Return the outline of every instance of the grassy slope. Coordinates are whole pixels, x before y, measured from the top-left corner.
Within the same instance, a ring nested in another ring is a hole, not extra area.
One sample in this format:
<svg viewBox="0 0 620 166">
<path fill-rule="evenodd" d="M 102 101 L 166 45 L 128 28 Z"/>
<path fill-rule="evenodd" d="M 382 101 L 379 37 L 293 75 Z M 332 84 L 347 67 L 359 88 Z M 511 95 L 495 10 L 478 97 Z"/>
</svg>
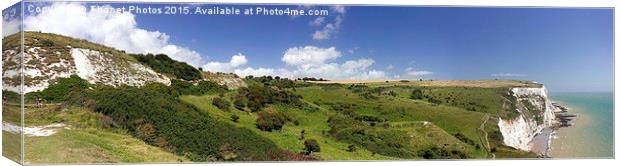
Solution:
<svg viewBox="0 0 620 166">
<path fill-rule="evenodd" d="M 322 136 L 322 131 L 330 130 L 326 122 L 331 113 L 323 109 L 313 112 L 308 112 L 298 109 L 281 106 L 272 106 L 267 109 L 276 109 L 284 112 L 289 116 L 293 117 L 299 121 L 299 127 L 289 123 L 283 127 L 281 131 L 267 132 L 259 130 L 256 126 L 256 119 L 257 117 L 255 113 L 243 112 L 235 109 L 231 107 L 229 112 L 222 111 L 211 104 L 211 99 L 215 96 L 182 96 L 180 100 L 195 105 L 200 109 L 209 112 L 211 116 L 218 117 L 221 121 L 233 124 L 239 127 L 243 127 L 249 129 L 258 134 L 274 141 L 279 147 L 297 152 L 303 151 L 303 140 L 299 140 L 300 133 L 302 129 L 306 130 L 306 138 L 316 139 L 321 146 L 321 151 L 313 154 L 324 160 L 391 160 L 398 159 L 392 157 L 377 155 L 372 156 L 371 152 L 364 150 L 359 150 L 355 152 L 347 152 L 346 149 L 349 144 L 340 142 L 328 137 Z M 236 123 L 229 120 L 232 113 L 240 117 L 239 122 Z"/>
<path fill-rule="evenodd" d="M 146 144 L 142 141 L 131 136 L 121 129 L 116 129 L 105 127 L 110 125 L 102 120 L 103 115 L 85 109 L 73 107 L 63 110 L 57 110 L 55 106 L 51 105 L 43 108 L 26 108 L 26 126 L 36 126 L 54 123 L 62 123 L 68 125 L 70 129 L 62 129 L 57 133 L 53 135 L 45 137 L 33 137 L 27 136 L 25 139 L 25 161 L 29 163 L 93 163 L 154 162 L 170 162 L 189 161 L 184 158 L 165 151 L 157 147 L 151 146 Z M 3 144 L 8 145 L 19 145 L 4 140 L 13 140 L 9 138 L 19 138 L 17 134 L 9 133 L 3 131 Z M 8 155 L 15 155 L 11 153 L 18 153 L 13 146 L 5 146 L 4 152 Z M 5 122 L 13 123 L 11 119 L 4 118 Z M 4 115 L 12 114 L 7 112 L 15 112 L 14 111 L 3 111 Z"/>
<path fill-rule="evenodd" d="M 297 88 L 295 93 L 302 95 L 304 100 L 311 106 L 318 107 L 318 111 L 307 111 L 280 105 L 272 105 L 267 108 L 283 112 L 293 119 L 299 121 L 298 127 L 289 122 L 281 131 L 269 132 L 261 131 L 255 127 L 256 114 L 239 111 L 231 107 L 229 111 L 222 111 L 211 104 L 211 99 L 215 96 L 182 96 L 180 100 L 194 105 L 223 121 L 242 127 L 250 129 L 255 132 L 276 142 L 281 148 L 299 152 L 303 150 L 303 140 L 298 139 L 302 129 L 306 130 L 306 138 L 317 139 L 321 145 L 322 151 L 314 154 L 326 160 L 346 160 L 355 159 L 360 160 L 389 159 L 393 157 L 374 155 L 364 149 L 356 152 L 346 152 L 348 143 L 337 141 L 322 132 L 330 130 L 326 122 L 329 116 L 335 114 L 330 105 L 337 103 L 345 103 L 356 104 L 356 113 L 364 115 L 372 115 L 387 119 L 392 126 L 404 126 L 399 129 L 409 132 L 413 138 L 414 149 L 420 149 L 434 145 L 449 144 L 468 149 L 472 153 L 473 157 L 480 158 L 488 157 L 487 150 L 483 148 L 476 150 L 470 145 L 465 144 L 451 135 L 461 133 L 478 144 L 484 147 L 486 144 L 478 129 L 487 114 L 498 114 L 490 111 L 500 107 L 496 105 L 485 111 L 479 112 L 469 111 L 463 108 L 446 104 L 435 105 L 424 101 L 408 99 L 408 90 L 404 90 L 395 97 L 383 95 L 376 99 L 367 99 L 343 87 L 333 86 L 311 86 L 302 88 Z M 491 141 L 491 145 L 497 149 L 500 157 L 531 157 L 530 153 L 524 153 L 502 146 L 501 142 Z M 473 96 L 472 100 L 485 100 L 487 105 L 493 106 L 495 99 L 490 99 L 497 96 L 488 95 L 477 98 L 472 92 L 495 92 L 495 90 L 473 88 L 469 91 L 459 93 L 469 96 Z M 487 122 L 485 131 L 489 132 L 498 131 L 496 118 Z M 238 123 L 229 120 L 232 113 L 241 117 Z M 418 125 L 410 125 L 426 121 L 431 122 L 430 127 L 425 127 Z M 459 92 L 459 88 L 455 89 L 447 88 L 436 92 Z M 229 99 L 233 93 L 226 94 Z"/>
<path fill-rule="evenodd" d="M 373 115 L 387 119 L 392 122 L 429 121 L 451 134 L 460 132 L 480 144 L 476 131 L 476 127 L 480 125 L 483 114 L 476 112 L 471 112 L 460 108 L 440 105 L 433 105 L 426 102 L 394 97 L 382 96 L 377 99 L 365 99 L 350 91 L 342 88 L 307 87 L 297 89 L 298 93 L 302 94 L 305 100 L 317 103 L 349 103 L 358 105 L 358 113 Z M 485 151 L 479 150 L 474 153 L 474 157 L 482 157 L 486 156 Z"/>
</svg>

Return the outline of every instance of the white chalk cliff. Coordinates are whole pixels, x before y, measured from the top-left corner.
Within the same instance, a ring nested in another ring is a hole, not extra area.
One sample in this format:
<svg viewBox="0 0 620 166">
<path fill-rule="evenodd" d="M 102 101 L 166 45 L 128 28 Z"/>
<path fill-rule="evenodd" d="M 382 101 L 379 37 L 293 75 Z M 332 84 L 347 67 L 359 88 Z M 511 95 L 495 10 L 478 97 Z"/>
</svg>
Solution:
<svg viewBox="0 0 620 166">
<path fill-rule="evenodd" d="M 543 86 L 539 88 L 511 88 L 512 95 L 517 99 L 515 105 L 517 109 L 515 110 L 520 113 L 515 119 L 504 119 L 500 118 L 498 125 L 504 139 L 503 141 L 505 145 L 518 149 L 527 151 L 531 150 L 528 144 L 529 144 L 536 134 L 540 133 L 543 128 L 550 127 L 555 123 L 555 116 L 554 112 L 559 110 L 552 103 L 548 97 L 548 93 L 545 87 Z"/>
<path fill-rule="evenodd" d="M 45 89 L 50 85 L 56 82 L 58 78 L 65 78 L 75 74 L 93 84 L 99 83 L 104 85 L 119 86 L 123 84 L 133 86 L 141 86 L 150 82 L 157 82 L 170 85 L 170 78 L 156 72 L 150 68 L 137 62 L 127 60 L 122 57 L 105 52 L 101 52 L 82 48 L 74 48 L 70 46 L 62 47 L 36 47 L 24 45 L 23 64 L 23 70 L 24 80 L 23 93 L 38 91 Z M 19 93 L 20 90 L 19 67 L 20 54 L 18 52 L 19 48 L 3 50 L 3 89 Z"/>
</svg>

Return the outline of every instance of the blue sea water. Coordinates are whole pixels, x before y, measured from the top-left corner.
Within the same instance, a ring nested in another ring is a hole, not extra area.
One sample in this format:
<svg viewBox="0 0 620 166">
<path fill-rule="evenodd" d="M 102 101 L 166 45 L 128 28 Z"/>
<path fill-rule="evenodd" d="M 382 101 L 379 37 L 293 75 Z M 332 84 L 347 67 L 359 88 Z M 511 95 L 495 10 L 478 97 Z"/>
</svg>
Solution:
<svg viewBox="0 0 620 166">
<path fill-rule="evenodd" d="M 550 98 L 554 101 L 569 108 L 570 113 L 579 114 L 572 127 L 560 128 L 556 133 L 556 139 L 553 139 L 551 146 L 552 148 L 550 155 L 554 158 L 609 158 L 613 157 L 614 142 L 613 141 L 614 132 L 613 128 L 614 122 L 613 115 L 614 113 L 613 92 L 589 93 L 552 93 Z"/>
</svg>

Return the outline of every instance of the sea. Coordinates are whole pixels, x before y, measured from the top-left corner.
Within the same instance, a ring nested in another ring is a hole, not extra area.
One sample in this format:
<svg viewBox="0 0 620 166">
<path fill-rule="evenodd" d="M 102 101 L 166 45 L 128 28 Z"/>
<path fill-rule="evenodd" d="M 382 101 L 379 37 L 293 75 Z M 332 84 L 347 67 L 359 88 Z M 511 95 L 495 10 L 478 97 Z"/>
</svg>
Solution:
<svg viewBox="0 0 620 166">
<path fill-rule="evenodd" d="M 556 158 L 560 159 L 565 158 L 611 158 L 615 155 L 613 153 L 614 145 L 614 132 L 613 128 L 614 124 L 614 113 L 613 92 L 607 92 L 593 93 L 589 92 L 582 92 L 578 93 L 551 93 L 551 99 L 561 105 L 569 108 L 569 113 L 578 115 L 574 121 L 573 126 L 562 128 L 555 132 L 551 145 L 551 150 L 549 154 L 552 158 Z"/>
</svg>

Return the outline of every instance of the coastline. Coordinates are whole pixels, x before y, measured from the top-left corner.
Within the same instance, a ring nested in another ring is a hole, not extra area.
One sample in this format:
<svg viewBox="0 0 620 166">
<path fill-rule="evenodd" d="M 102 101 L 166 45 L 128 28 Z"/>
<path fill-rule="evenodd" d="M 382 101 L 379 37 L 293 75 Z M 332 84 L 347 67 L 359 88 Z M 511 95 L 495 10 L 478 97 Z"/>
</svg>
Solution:
<svg viewBox="0 0 620 166">
<path fill-rule="evenodd" d="M 553 95 L 553 100 L 569 109 L 568 113 L 578 115 L 572 122 L 570 126 L 560 127 L 554 132 L 550 149 L 549 156 L 556 159 L 577 158 L 608 158 L 613 157 L 613 133 L 611 129 L 613 110 L 613 93 L 558 93 Z"/>
<path fill-rule="evenodd" d="M 554 112 L 555 116 L 555 125 L 546 127 L 541 129 L 532 139 L 529 144 L 530 148 L 530 151 L 535 153 L 543 158 L 552 158 L 551 154 L 552 150 L 552 143 L 553 139 L 557 139 L 556 132 L 563 128 L 570 127 L 573 125 L 572 122 L 575 121 L 577 114 L 570 114 L 572 109 L 569 108 L 554 101 L 553 106 L 561 111 Z"/>
</svg>

